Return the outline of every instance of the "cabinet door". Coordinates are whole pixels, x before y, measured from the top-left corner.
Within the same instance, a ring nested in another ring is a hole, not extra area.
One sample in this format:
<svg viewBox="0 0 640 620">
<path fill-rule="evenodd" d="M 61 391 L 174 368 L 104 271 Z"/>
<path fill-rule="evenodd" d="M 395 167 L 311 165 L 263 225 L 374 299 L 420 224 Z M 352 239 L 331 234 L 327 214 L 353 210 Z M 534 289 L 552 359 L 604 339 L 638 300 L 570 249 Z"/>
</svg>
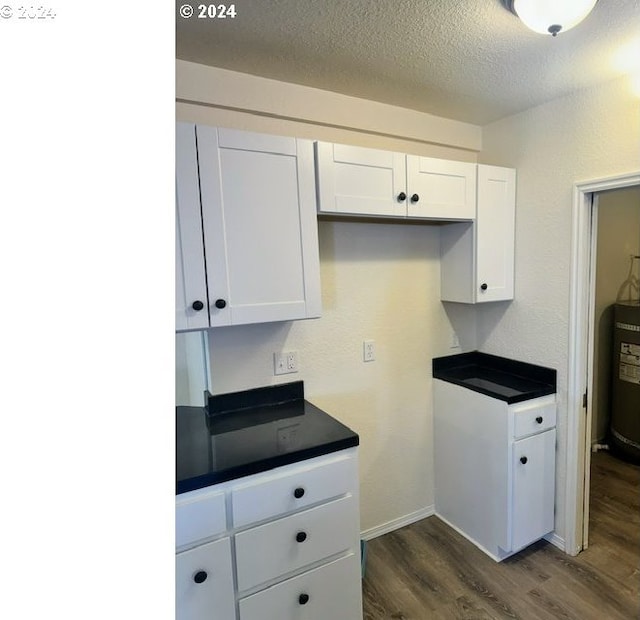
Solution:
<svg viewBox="0 0 640 620">
<path fill-rule="evenodd" d="M 512 458 L 513 487 L 512 504 L 512 540 L 511 551 L 515 551 L 539 539 L 554 530 L 555 464 L 555 428 L 513 443 Z"/>
<path fill-rule="evenodd" d="M 403 154 L 380 150 L 329 143 L 317 142 L 316 147 L 319 204 L 317 210 L 322 213 L 405 217 L 407 213 L 405 159 Z M 400 193 L 405 193 L 405 198 L 401 199 Z"/>
<path fill-rule="evenodd" d="M 476 255 L 477 267 L 476 293 L 478 302 L 509 300 L 514 298 L 514 257 L 515 217 L 515 169 L 483 165 L 478 165 L 478 199 L 476 229 L 476 240 L 477 246 Z"/>
<path fill-rule="evenodd" d="M 201 216 L 197 159 L 195 125 L 186 123 L 178 123 L 176 129 L 176 265 L 176 331 L 209 328 L 209 322 Z"/>
<path fill-rule="evenodd" d="M 476 216 L 476 164 L 407 155 L 407 200 L 408 204 L 407 213 L 408 217 L 425 218 L 444 220 L 473 220 Z"/>
<path fill-rule="evenodd" d="M 197 126 L 198 154 L 211 326 L 216 326 L 308 318 L 320 315 L 320 287 L 313 159 L 313 144 L 309 141 L 201 126 Z"/>
<path fill-rule="evenodd" d="M 176 620 L 235 620 L 235 594 L 234 594 L 230 544 L 229 537 L 218 541 L 197 547 L 176 555 Z"/>
<path fill-rule="evenodd" d="M 514 298 L 515 177 L 515 169 L 478 165 L 478 187 L 476 220 L 471 223 L 451 223 L 441 227 L 441 300 L 448 301 L 470 303 L 510 300 Z"/>
</svg>

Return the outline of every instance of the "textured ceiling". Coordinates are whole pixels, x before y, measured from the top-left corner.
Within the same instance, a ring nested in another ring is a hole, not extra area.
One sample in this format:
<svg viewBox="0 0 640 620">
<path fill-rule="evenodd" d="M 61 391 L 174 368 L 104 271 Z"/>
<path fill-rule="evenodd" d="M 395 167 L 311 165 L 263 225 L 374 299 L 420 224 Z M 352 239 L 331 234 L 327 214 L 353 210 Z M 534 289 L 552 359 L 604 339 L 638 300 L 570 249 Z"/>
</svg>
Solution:
<svg viewBox="0 0 640 620">
<path fill-rule="evenodd" d="M 199 20 L 195 15 L 188 20 L 177 16 L 176 56 L 180 59 L 355 96 L 481 125 L 587 86 L 617 77 L 623 73 L 614 60 L 622 47 L 636 44 L 640 61 L 640 0 L 600 0 L 586 20 L 575 28 L 554 38 L 531 32 L 497 0 L 235 0 L 236 18 Z"/>
</svg>

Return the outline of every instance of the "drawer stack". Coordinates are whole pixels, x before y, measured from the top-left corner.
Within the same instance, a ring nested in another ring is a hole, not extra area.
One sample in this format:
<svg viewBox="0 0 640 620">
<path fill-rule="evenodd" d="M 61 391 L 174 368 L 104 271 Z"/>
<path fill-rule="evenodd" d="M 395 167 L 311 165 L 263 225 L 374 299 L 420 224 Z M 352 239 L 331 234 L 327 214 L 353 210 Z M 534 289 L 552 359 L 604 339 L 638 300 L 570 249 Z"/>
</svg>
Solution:
<svg viewBox="0 0 640 620">
<path fill-rule="evenodd" d="M 329 618 L 359 619 L 362 615 L 360 574 L 358 485 L 357 480 L 357 449 L 353 448 L 178 496 L 176 509 L 177 583 L 177 616 L 178 620 L 287 620 L 322 620 Z M 206 581 L 197 584 L 194 580 L 203 569 L 196 562 L 209 566 L 215 555 L 220 568 L 224 554 L 229 578 L 219 580 L 220 591 L 210 588 L 206 614 L 201 603 L 193 603 Z M 230 586 L 232 607 L 227 604 Z M 181 588 L 181 580 L 189 585 Z"/>
</svg>

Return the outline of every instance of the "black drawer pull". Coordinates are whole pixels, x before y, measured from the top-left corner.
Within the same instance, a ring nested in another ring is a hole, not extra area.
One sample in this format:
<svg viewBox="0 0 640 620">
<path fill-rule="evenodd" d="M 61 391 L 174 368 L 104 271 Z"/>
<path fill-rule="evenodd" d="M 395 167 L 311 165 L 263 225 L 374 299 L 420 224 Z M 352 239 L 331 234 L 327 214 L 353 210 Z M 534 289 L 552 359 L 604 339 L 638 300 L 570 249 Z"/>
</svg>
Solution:
<svg viewBox="0 0 640 620">
<path fill-rule="evenodd" d="M 419 195 L 414 193 L 411 197 L 411 202 L 413 203 L 417 203 L 419 200 Z"/>
<path fill-rule="evenodd" d="M 537 418 L 536 416 L 536 421 L 538 424 L 542 424 L 543 420 L 543 418 L 542 416 L 538 416 Z"/>
<path fill-rule="evenodd" d="M 406 200 L 406 193 L 404 192 L 400 192 L 397 198 L 399 202 L 404 202 L 402 201 Z"/>
<path fill-rule="evenodd" d="M 523 465 L 527 463 L 528 461 L 527 457 L 526 456 L 522 456 L 520 459 L 520 461 Z"/>
<path fill-rule="evenodd" d="M 308 594 L 304 593 L 303 593 L 299 595 L 298 601 L 300 605 L 304 605 L 308 603 L 309 599 L 310 598 Z"/>
<path fill-rule="evenodd" d="M 204 304 L 202 301 L 198 300 L 197 300 L 192 303 L 192 309 L 195 311 L 200 311 L 204 308 Z"/>
<path fill-rule="evenodd" d="M 202 583 L 207 579 L 208 575 L 206 571 L 200 570 L 195 573 L 193 577 L 194 582 L 198 584 Z"/>
<path fill-rule="evenodd" d="M 480 288 L 482 291 L 486 291 L 488 289 L 488 285 L 486 283 L 482 283 L 480 287 Z"/>
<path fill-rule="evenodd" d="M 303 497 L 305 493 L 305 489 L 301 487 L 299 487 L 295 489 L 293 494 L 296 499 L 299 499 Z"/>
<path fill-rule="evenodd" d="M 307 538 L 307 534 L 303 531 L 296 533 L 296 540 L 299 544 L 300 543 L 304 542 Z"/>
<path fill-rule="evenodd" d="M 220 309 L 224 309 L 225 308 L 227 304 L 225 300 L 223 299 L 217 299 L 214 304 L 216 308 Z"/>
</svg>

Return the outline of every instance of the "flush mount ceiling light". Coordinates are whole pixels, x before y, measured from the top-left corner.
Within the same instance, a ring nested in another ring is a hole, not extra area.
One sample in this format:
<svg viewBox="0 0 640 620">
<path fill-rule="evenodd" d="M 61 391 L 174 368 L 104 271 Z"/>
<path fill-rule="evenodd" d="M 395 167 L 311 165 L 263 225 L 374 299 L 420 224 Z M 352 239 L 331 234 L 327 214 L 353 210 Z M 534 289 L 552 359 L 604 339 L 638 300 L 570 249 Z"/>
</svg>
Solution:
<svg viewBox="0 0 640 620">
<path fill-rule="evenodd" d="M 550 34 L 555 37 L 560 32 L 564 32 L 580 23 L 591 11 L 598 0 L 502 0 L 506 7 L 513 13 L 530 29 L 540 34 Z"/>
</svg>

